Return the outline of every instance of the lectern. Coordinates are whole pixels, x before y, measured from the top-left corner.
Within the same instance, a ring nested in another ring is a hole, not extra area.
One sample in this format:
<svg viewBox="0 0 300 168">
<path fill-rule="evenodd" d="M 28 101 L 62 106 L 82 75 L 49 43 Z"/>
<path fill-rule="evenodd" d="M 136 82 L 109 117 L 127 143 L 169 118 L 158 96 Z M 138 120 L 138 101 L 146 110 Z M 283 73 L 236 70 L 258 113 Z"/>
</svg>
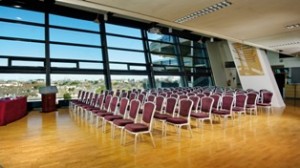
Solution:
<svg viewBox="0 0 300 168">
<path fill-rule="evenodd" d="M 49 112 L 56 111 L 56 94 L 58 91 L 56 86 L 47 86 L 45 87 L 41 87 L 39 90 L 39 92 L 42 96 L 42 112 Z"/>
</svg>

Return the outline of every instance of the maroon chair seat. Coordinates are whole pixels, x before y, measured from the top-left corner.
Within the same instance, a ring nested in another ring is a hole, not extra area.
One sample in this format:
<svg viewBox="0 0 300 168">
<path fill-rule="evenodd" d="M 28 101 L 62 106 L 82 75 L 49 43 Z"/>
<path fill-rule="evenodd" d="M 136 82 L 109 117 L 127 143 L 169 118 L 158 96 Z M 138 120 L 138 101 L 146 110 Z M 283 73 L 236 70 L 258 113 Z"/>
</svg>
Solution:
<svg viewBox="0 0 300 168">
<path fill-rule="evenodd" d="M 100 112 L 96 114 L 98 115 L 97 116 L 101 117 L 110 116 L 108 115 L 113 115 L 113 113 L 104 112 Z"/>
<path fill-rule="evenodd" d="M 247 105 L 246 104 L 246 108 L 255 108 L 257 106 L 255 105 L 251 105 L 253 104 L 249 105 L 251 104 Z"/>
<path fill-rule="evenodd" d="M 191 117 L 198 118 L 208 118 L 209 117 L 209 113 L 202 112 L 198 113 L 196 113 L 192 112 L 191 115 Z"/>
<path fill-rule="evenodd" d="M 167 118 L 167 120 L 166 121 L 171 123 L 178 124 L 183 124 L 188 123 L 188 120 L 184 118 L 177 117 L 173 117 L 171 118 Z"/>
<path fill-rule="evenodd" d="M 137 132 L 146 131 L 150 128 L 146 125 L 141 123 L 137 123 L 135 124 L 128 124 L 125 126 L 125 130 L 126 129 L 132 132 Z"/>
<path fill-rule="evenodd" d="M 257 103 L 258 106 L 271 106 L 271 104 L 269 103 Z"/>
<path fill-rule="evenodd" d="M 242 107 L 233 107 L 232 110 L 234 112 L 239 112 L 245 109 Z"/>
<path fill-rule="evenodd" d="M 213 114 L 222 115 L 229 115 L 230 114 L 230 110 L 222 109 L 220 110 L 214 111 Z"/>
<path fill-rule="evenodd" d="M 156 119 L 165 120 L 170 117 L 173 117 L 171 115 L 167 114 L 155 113 L 154 116 Z"/>
<path fill-rule="evenodd" d="M 125 126 L 126 124 L 130 124 L 134 123 L 134 121 L 130 119 L 117 119 L 113 121 L 113 125 L 114 124 L 118 126 Z"/>
<path fill-rule="evenodd" d="M 121 119 L 124 117 L 120 115 L 108 115 L 103 118 L 108 121 L 112 121 L 117 119 Z"/>
</svg>

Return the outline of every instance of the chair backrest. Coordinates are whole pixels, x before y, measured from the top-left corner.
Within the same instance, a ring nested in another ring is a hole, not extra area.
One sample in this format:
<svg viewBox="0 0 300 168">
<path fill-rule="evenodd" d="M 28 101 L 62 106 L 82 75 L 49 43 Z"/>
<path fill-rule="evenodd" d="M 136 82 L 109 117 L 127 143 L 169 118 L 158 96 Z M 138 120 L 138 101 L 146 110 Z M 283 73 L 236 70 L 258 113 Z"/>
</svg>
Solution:
<svg viewBox="0 0 300 168">
<path fill-rule="evenodd" d="M 245 94 L 237 94 L 235 97 L 235 107 L 240 107 L 245 108 L 247 103 L 247 95 Z"/>
<path fill-rule="evenodd" d="M 199 112 L 205 112 L 210 114 L 211 113 L 214 102 L 214 99 L 211 97 L 203 97 L 201 100 L 201 104 Z"/>
<path fill-rule="evenodd" d="M 215 109 L 219 108 L 220 100 L 220 96 L 216 94 L 211 95 L 209 96 L 212 97 L 214 99 L 213 108 L 217 108 Z"/>
<path fill-rule="evenodd" d="M 180 100 L 179 101 L 179 107 L 178 116 L 186 117 L 189 118 L 190 116 L 191 110 L 193 105 L 193 101 L 189 99 L 182 99 Z"/>
<path fill-rule="evenodd" d="M 137 98 L 142 104 L 144 103 L 145 99 L 145 95 L 143 94 L 139 94 Z"/>
<path fill-rule="evenodd" d="M 269 91 L 263 91 L 262 94 L 262 103 L 268 103 L 268 104 L 272 102 L 273 93 Z"/>
<path fill-rule="evenodd" d="M 95 94 L 94 98 L 92 99 L 91 106 L 95 106 L 98 102 L 97 99 L 98 101 L 99 94 Z"/>
<path fill-rule="evenodd" d="M 197 95 L 201 100 L 202 97 L 206 97 L 206 95 L 202 93 L 197 93 Z"/>
<path fill-rule="evenodd" d="M 198 111 L 199 101 L 200 103 L 200 98 L 197 96 L 189 96 L 189 99 L 193 101 L 192 111 L 197 112 Z"/>
<path fill-rule="evenodd" d="M 258 94 L 255 92 L 250 92 L 248 93 L 247 94 L 247 98 L 248 96 L 247 103 L 245 104 L 250 105 L 256 105 L 258 97 Z"/>
<path fill-rule="evenodd" d="M 111 95 L 107 95 L 104 102 L 103 109 L 108 110 L 109 108 L 112 97 Z"/>
<path fill-rule="evenodd" d="M 122 91 L 120 95 L 120 98 L 127 98 L 127 92 L 123 91 L 125 92 Z"/>
<path fill-rule="evenodd" d="M 137 119 L 137 115 L 139 111 L 140 107 L 141 104 L 139 100 L 135 99 L 134 99 L 130 101 L 130 107 L 129 111 L 128 118 L 134 120 L 136 123 Z"/>
<path fill-rule="evenodd" d="M 155 103 L 156 107 L 155 111 L 161 113 L 163 108 L 165 98 L 162 96 L 157 96 L 156 99 Z"/>
<path fill-rule="evenodd" d="M 164 112 L 173 116 L 174 116 L 175 109 L 177 105 L 177 98 L 171 97 L 170 97 L 166 99 L 166 104 Z"/>
<path fill-rule="evenodd" d="M 80 101 L 82 101 L 83 103 L 84 99 L 86 92 L 84 91 L 82 91 Z"/>
<path fill-rule="evenodd" d="M 177 98 L 180 96 L 176 93 L 174 93 L 170 95 L 170 97 Z"/>
<path fill-rule="evenodd" d="M 149 126 L 149 130 L 152 130 L 152 123 L 155 110 L 156 107 L 154 103 L 152 102 L 146 102 L 144 105 L 143 113 L 142 117 L 142 121 L 141 122 L 148 125 Z"/>
<path fill-rule="evenodd" d="M 123 98 L 121 98 L 120 103 L 119 111 L 118 111 L 120 115 L 125 116 L 126 114 L 129 102 L 129 99 L 125 97 Z"/>
<path fill-rule="evenodd" d="M 129 99 L 130 101 L 136 98 L 136 94 L 132 92 L 131 92 L 129 96 Z"/>
<path fill-rule="evenodd" d="M 115 96 L 120 97 L 121 93 L 122 92 L 118 89 L 117 88 L 115 95 Z"/>
<path fill-rule="evenodd" d="M 234 101 L 234 97 L 229 95 L 225 95 L 222 97 L 221 108 L 221 109 L 230 110 L 231 112 L 233 105 Z"/>
<path fill-rule="evenodd" d="M 105 97 L 103 93 L 101 94 L 100 95 L 97 101 L 98 102 L 97 105 L 101 110 L 103 107 L 104 97 Z"/>
<path fill-rule="evenodd" d="M 115 96 L 113 96 L 110 103 L 109 108 L 109 112 L 114 113 L 115 113 L 118 106 L 119 101 L 119 97 Z"/>
<path fill-rule="evenodd" d="M 179 100 L 183 99 L 187 99 L 189 97 L 185 94 L 181 94 L 183 95 L 179 95 Z"/>
<path fill-rule="evenodd" d="M 77 99 L 79 100 L 81 96 L 82 90 L 79 90 L 78 92 Z"/>
<path fill-rule="evenodd" d="M 94 94 L 95 93 L 91 92 L 87 101 L 86 104 L 90 104 L 91 105 L 93 98 Z"/>
<path fill-rule="evenodd" d="M 167 93 L 163 92 L 164 93 L 160 93 L 159 96 L 167 97 Z"/>
<path fill-rule="evenodd" d="M 151 94 L 151 96 L 150 94 L 147 98 L 147 101 L 151 102 L 155 102 L 156 96 Z"/>
<path fill-rule="evenodd" d="M 85 104 L 88 100 L 88 97 L 90 93 L 91 92 L 86 92 L 84 97 L 83 101 Z"/>
</svg>

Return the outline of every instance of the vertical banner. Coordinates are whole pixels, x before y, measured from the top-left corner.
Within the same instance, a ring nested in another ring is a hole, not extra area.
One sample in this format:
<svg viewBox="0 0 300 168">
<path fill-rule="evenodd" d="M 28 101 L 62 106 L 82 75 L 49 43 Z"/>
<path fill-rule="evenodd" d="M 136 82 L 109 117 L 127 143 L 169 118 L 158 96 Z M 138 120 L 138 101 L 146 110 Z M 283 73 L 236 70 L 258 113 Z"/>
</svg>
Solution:
<svg viewBox="0 0 300 168">
<path fill-rule="evenodd" d="M 257 49 L 254 47 L 246 45 L 239 43 L 232 43 L 233 46 L 235 54 L 235 63 L 238 71 L 241 76 L 247 76 L 260 75 L 264 75 L 264 73 L 258 56 Z"/>
</svg>

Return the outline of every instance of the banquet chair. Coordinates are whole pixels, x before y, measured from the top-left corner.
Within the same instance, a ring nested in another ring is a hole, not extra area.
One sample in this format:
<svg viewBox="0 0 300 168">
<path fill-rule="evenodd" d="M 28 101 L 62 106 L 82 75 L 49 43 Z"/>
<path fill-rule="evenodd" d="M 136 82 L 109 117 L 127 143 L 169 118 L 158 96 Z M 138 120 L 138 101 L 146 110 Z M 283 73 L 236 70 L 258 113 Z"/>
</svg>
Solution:
<svg viewBox="0 0 300 168">
<path fill-rule="evenodd" d="M 246 107 L 246 111 L 250 113 L 251 116 L 254 111 L 255 115 L 257 115 L 257 106 L 258 94 L 255 92 L 248 92 L 247 95 L 248 99 L 247 100 Z"/>
<path fill-rule="evenodd" d="M 167 118 L 165 124 L 165 134 L 166 136 L 167 129 L 167 125 L 171 125 L 175 127 L 177 131 L 179 138 L 181 137 L 181 127 L 183 126 L 187 126 L 187 129 L 188 127 L 190 133 L 190 137 L 192 137 L 192 132 L 191 128 L 190 119 L 191 110 L 193 105 L 193 101 L 189 99 L 181 99 L 179 102 L 179 110 L 176 116 L 170 117 Z"/>
<path fill-rule="evenodd" d="M 123 135 L 123 131 L 126 124 L 129 124 L 136 123 L 138 118 L 138 113 L 141 104 L 139 100 L 135 99 L 134 99 L 130 101 L 130 108 L 128 114 L 129 115 L 125 117 L 127 118 L 121 119 L 117 119 L 113 120 L 112 125 L 113 123 L 113 132 L 115 132 L 115 129 L 118 128 L 121 130 L 121 142 L 122 144 Z"/>
<path fill-rule="evenodd" d="M 161 121 L 162 123 L 162 135 L 165 135 L 165 123 L 166 119 L 170 117 L 174 117 L 175 110 L 177 105 L 177 98 L 172 97 L 168 97 L 165 101 L 166 102 L 165 105 L 164 109 L 155 113 L 154 115 L 154 119 L 158 121 Z"/>
<path fill-rule="evenodd" d="M 212 114 L 218 116 L 220 120 L 221 116 L 222 117 L 224 118 L 223 127 L 224 129 L 226 126 L 228 117 L 233 117 L 232 109 L 234 101 L 234 97 L 229 95 L 224 95 L 222 98 L 220 109 L 216 110 L 214 110 L 213 109 Z"/>
<path fill-rule="evenodd" d="M 234 118 L 236 113 L 238 114 L 238 119 L 240 122 L 241 114 L 242 114 L 246 115 L 246 111 L 247 99 L 248 98 L 246 94 L 237 94 L 235 97 L 234 105 L 232 109 Z"/>
<path fill-rule="evenodd" d="M 210 120 L 211 127 L 212 125 L 213 127 L 212 120 L 212 114 L 211 114 L 214 101 L 215 100 L 211 97 L 203 97 L 201 100 L 201 102 L 200 109 L 196 111 L 192 111 L 191 114 L 191 118 L 197 119 L 196 120 L 196 126 L 199 127 L 200 123 L 200 121 L 202 121 L 202 125 L 204 125 L 204 121 L 206 120 Z"/>
<path fill-rule="evenodd" d="M 155 108 L 155 104 L 152 102 L 146 102 L 144 105 L 144 109 L 141 121 L 136 123 L 128 124 L 125 125 L 124 132 L 124 140 L 123 144 L 127 143 L 126 142 L 126 135 L 127 133 L 132 134 L 135 136 L 134 145 L 134 151 L 136 151 L 137 141 L 138 136 L 142 134 L 149 134 L 151 138 L 152 143 L 154 148 L 156 147 L 153 139 L 152 132 L 152 125 Z"/>
<path fill-rule="evenodd" d="M 105 131 L 106 122 L 108 122 L 110 124 L 111 128 L 111 135 L 113 139 L 114 135 L 114 129 L 112 129 L 113 120 L 120 119 L 125 119 L 127 114 L 127 108 L 129 103 L 129 99 L 127 98 L 122 98 L 120 101 L 120 105 L 119 110 L 115 113 L 117 114 L 111 115 L 109 115 L 104 117 L 104 121 L 103 126 L 104 124 L 104 129 Z"/>
<path fill-rule="evenodd" d="M 271 112 L 272 114 L 272 103 L 271 105 L 272 101 L 273 93 L 269 91 L 262 91 L 261 94 L 262 95 L 261 98 L 261 102 L 259 102 L 258 101 L 257 106 L 260 110 L 261 112 L 264 108 L 269 114 Z"/>
</svg>

